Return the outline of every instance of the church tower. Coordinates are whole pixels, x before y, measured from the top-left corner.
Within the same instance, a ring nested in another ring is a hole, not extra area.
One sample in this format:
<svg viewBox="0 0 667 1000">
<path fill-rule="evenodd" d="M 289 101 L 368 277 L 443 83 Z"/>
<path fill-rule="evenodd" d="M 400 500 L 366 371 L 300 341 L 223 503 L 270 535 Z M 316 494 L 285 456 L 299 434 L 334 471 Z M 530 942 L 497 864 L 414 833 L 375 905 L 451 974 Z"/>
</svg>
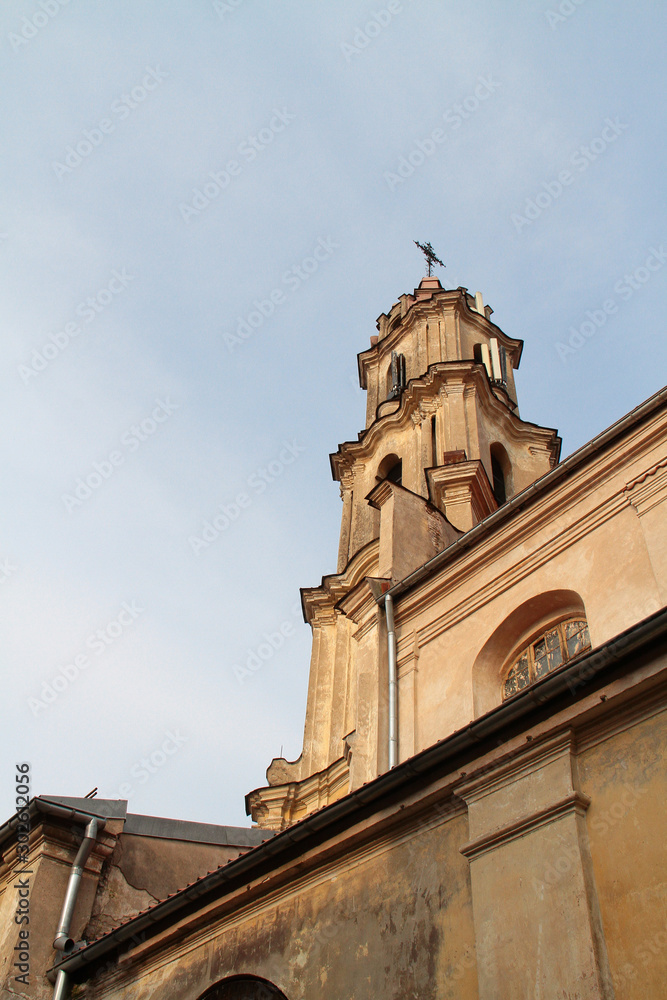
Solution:
<svg viewBox="0 0 667 1000">
<path fill-rule="evenodd" d="M 560 440 L 555 431 L 520 420 L 513 372 L 519 365 L 523 343 L 506 335 L 491 321 L 492 309 L 462 287 L 448 291 L 431 275 L 379 317 L 369 348 L 358 355 L 360 385 L 367 391 L 366 424 L 356 440 L 343 443 L 331 457 L 332 476 L 339 482 L 343 506 L 337 572 L 324 577 L 320 586 L 301 590 L 304 615 L 314 631 L 303 749 L 297 762 L 275 759 L 267 771 L 268 786 L 247 795 L 247 809 L 259 826 L 281 830 L 388 770 L 387 731 L 387 624 L 380 603 L 383 593 L 452 544 L 490 514 L 551 469 L 559 460 Z M 432 720 L 423 725 L 431 707 L 412 696 L 409 721 L 398 729 L 398 762 L 421 750 L 419 731 L 433 731 Z"/>
</svg>

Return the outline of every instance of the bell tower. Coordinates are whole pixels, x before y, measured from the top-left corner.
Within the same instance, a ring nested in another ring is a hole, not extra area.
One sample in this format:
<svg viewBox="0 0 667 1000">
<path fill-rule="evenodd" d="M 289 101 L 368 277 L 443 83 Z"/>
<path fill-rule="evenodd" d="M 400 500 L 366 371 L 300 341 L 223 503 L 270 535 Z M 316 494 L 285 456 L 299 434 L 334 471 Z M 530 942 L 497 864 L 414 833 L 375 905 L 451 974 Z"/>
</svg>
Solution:
<svg viewBox="0 0 667 1000">
<path fill-rule="evenodd" d="M 513 371 L 519 366 L 523 343 L 505 335 L 491 320 L 492 308 L 483 304 L 481 292 L 472 297 L 465 288 L 444 290 L 437 277 L 424 277 L 412 295 L 403 295 L 388 313 L 378 317 L 378 335 L 371 338 L 371 347 L 358 356 L 360 384 L 367 390 L 366 426 L 358 441 L 345 443 L 331 459 L 334 477 L 340 482 L 344 505 L 339 552 L 338 571 L 377 533 L 378 518 L 367 498 L 379 478 L 399 479 L 402 486 L 432 503 L 458 531 L 465 531 L 545 472 L 558 460 L 560 442 L 551 432 L 520 421 Z"/>
<path fill-rule="evenodd" d="M 554 466 L 559 460 L 560 440 L 555 431 L 520 420 L 513 372 L 519 365 L 523 343 L 506 335 L 491 321 L 492 309 L 464 287 L 445 290 L 437 277 L 430 275 L 379 317 L 369 348 L 358 355 L 359 380 L 367 393 L 366 422 L 356 441 L 344 442 L 330 458 L 333 477 L 339 482 L 343 508 L 336 574 L 323 577 L 321 586 L 302 590 L 303 615 L 314 630 L 303 751 L 297 762 L 275 759 L 267 771 L 268 786 L 247 795 L 247 808 L 259 825 L 280 830 L 368 781 L 388 768 L 386 745 L 386 658 L 384 631 L 377 599 L 383 588 L 396 584 Z M 399 737 L 399 760 L 410 754 L 401 751 Z"/>
</svg>

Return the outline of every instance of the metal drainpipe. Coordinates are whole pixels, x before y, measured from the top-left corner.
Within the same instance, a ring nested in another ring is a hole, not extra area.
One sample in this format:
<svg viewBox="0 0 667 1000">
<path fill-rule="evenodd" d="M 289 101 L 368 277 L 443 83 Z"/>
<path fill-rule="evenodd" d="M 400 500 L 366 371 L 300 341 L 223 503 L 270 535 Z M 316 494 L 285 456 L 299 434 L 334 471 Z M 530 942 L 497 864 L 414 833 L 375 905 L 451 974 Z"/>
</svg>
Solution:
<svg viewBox="0 0 667 1000">
<path fill-rule="evenodd" d="M 393 602 L 391 595 L 387 593 L 384 602 L 387 626 L 388 662 L 389 730 L 388 751 L 389 770 L 397 764 L 398 752 L 398 698 L 396 652 L 396 640 L 394 623 Z"/>
<path fill-rule="evenodd" d="M 85 864 L 91 853 L 96 840 L 99 829 L 105 826 L 94 816 L 86 826 L 83 840 L 76 855 L 71 871 L 64 901 L 59 924 L 53 944 L 54 948 L 63 952 L 70 952 L 74 947 L 75 942 L 70 936 L 70 928 Z M 68 992 L 69 976 L 63 969 L 57 973 L 54 989 L 53 1000 L 65 1000 Z"/>
</svg>

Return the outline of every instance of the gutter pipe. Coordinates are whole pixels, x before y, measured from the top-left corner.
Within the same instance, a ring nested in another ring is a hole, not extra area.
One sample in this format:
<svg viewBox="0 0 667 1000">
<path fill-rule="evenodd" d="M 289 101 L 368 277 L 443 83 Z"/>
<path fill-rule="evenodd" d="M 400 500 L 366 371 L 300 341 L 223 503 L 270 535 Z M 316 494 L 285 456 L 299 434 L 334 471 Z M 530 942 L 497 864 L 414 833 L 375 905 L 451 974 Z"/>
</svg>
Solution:
<svg viewBox="0 0 667 1000">
<path fill-rule="evenodd" d="M 389 592 L 385 598 L 384 603 L 387 626 L 388 660 L 388 690 L 389 708 L 388 731 L 388 765 L 390 770 L 396 765 L 398 756 L 398 698 L 397 675 L 397 655 L 393 608 L 393 601 Z"/>
<path fill-rule="evenodd" d="M 56 950 L 66 953 L 71 952 L 75 947 L 75 942 L 70 936 L 70 929 L 76 903 L 85 865 L 94 847 L 98 833 L 106 826 L 104 821 L 73 810 L 62 809 L 47 802 L 45 812 L 58 815 L 64 813 L 79 821 L 83 818 L 87 823 L 83 839 L 76 856 L 71 870 L 60 919 L 53 946 Z M 69 991 L 69 974 L 61 968 L 57 973 L 52 1000 L 65 1000 Z"/>
<path fill-rule="evenodd" d="M 97 818 L 93 816 L 88 823 L 85 830 L 84 838 L 80 846 L 72 867 L 61 914 L 60 921 L 53 944 L 55 949 L 65 952 L 70 951 L 74 946 L 74 941 L 70 936 L 69 932 L 85 864 L 91 853 L 96 840 L 99 826 Z"/>
<path fill-rule="evenodd" d="M 396 793 L 405 787 L 414 788 L 415 779 L 425 778 L 430 771 L 452 765 L 461 754 L 471 752 L 478 753 L 480 745 L 509 726 L 528 718 L 534 711 L 567 693 L 575 700 L 574 690 L 579 688 L 581 698 L 605 680 L 598 676 L 612 670 L 618 662 L 636 656 L 667 633 L 667 609 L 663 609 L 593 651 L 570 662 L 564 667 L 542 679 L 456 733 L 403 762 L 339 800 L 315 813 L 199 880 L 192 885 L 122 924 L 102 937 L 65 957 L 60 967 L 70 975 L 90 965 L 163 920 L 216 890 L 230 891 L 252 878 L 263 863 L 278 858 L 292 847 L 343 822 L 348 825 L 360 810 L 379 808 L 383 798 Z"/>
</svg>

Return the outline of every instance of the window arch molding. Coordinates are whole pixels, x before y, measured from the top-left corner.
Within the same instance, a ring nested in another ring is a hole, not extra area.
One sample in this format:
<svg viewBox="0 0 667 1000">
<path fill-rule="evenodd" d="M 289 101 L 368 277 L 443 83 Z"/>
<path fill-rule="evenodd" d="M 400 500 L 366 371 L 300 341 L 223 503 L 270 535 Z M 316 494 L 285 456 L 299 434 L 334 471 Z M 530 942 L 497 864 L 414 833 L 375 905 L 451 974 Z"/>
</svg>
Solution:
<svg viewBox="0 0 667 1000">
<path fill-rule="evenodd" d="M 524 647 L 555 623 L 559 623 L 569 618 L 587 620 L 583 598 L 573 590 L 561 589 L 546 592 L 531 597 L 516 608 L 500 622 L 481 648 L 475 660 L 472 671 L 473 699 L 473 711 L 475 719 L 498 706 L 502 700 L 502 683 L 513 662 L 513 657 L 517 656 Z"/>
<path fill-rule="evenodd" d="M 197 1000 L 287 1000 L 285 994 L 269 981 L 259 977 L 246 975 L 228 977 L 209 987 Z"/>
</svg>

